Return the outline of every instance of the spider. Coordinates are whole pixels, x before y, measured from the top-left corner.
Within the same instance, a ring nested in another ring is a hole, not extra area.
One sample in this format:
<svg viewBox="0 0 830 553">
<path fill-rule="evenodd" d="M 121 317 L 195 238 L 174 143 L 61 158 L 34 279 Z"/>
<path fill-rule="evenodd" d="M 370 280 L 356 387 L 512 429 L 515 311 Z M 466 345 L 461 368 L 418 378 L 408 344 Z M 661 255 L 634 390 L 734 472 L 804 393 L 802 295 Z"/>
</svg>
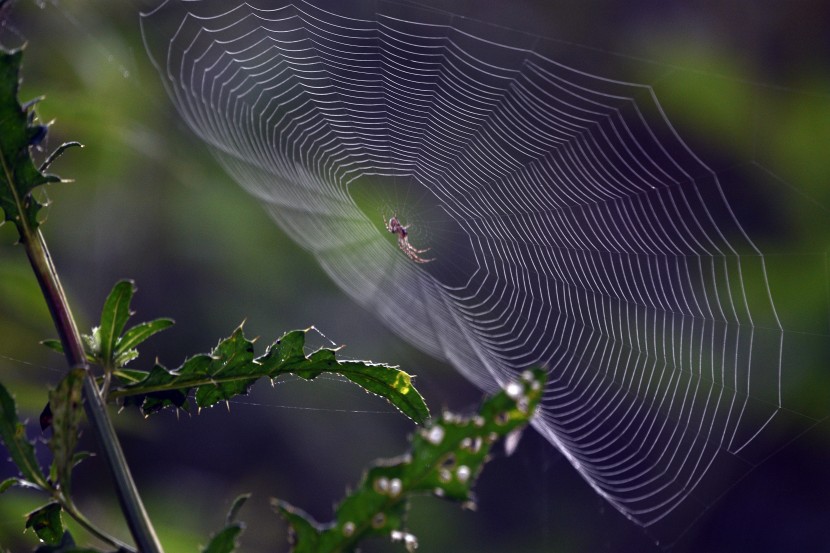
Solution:
<svg viewBox="0 0 830 553">
<path fill-rule="evenodd" d="M 433 258 L 427 259 L 420 257 L 420 254 L 426 253 L 431 248 L 421 249 L 416 248 L 408 241 L 408 231 L 409 225 L 402 225 L 396 215 L 395 215 L 386 222 L 386 228 L 389 232 L 397 235 L 398 244 L 403 253 L 413 261 L 417 263 L 427 263 L 433 261 Z"/>
</svg>

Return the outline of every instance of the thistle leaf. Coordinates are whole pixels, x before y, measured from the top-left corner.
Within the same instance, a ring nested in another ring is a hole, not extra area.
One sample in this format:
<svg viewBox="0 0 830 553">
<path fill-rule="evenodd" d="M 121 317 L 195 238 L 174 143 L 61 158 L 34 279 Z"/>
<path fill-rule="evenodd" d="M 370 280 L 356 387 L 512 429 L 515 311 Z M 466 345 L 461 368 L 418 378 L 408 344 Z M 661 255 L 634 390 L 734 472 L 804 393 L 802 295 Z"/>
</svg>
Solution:
<svg viewBox="0 0 830 553">
<path fill-rule="evenodd" d="M 388 536 L 403 543 L 412 552 L 417 546 L 417 539 L 405 530 L 405 516 L 411 495 L 427 493 L 473 505 L 472 488 L 490 454 L 490 450 L 495 441 L 517 431 L 529 423 L 541 399 L 545 377 L 544 370 L 525 371 L 519 382 L 510 383 L 503 391 L 484 402 L 477 416 L 463 417 L 447 413 L 414 434 L 410 453 L 397 459 L 378 463 L 368 471 L 356 489 L 337 506 L 334 521 L 327 524 L 320 524 L 303 511 L 283 501 L 274 500 L 275 509 L 289 522 L 293 536 L 293 553 L 353 552 L 363 539 L 374 536 Z"/>
<path fill-rule="evenodd" d="M 157 363 L 142 380 L 127 384 L 111 391 L 110 398 L 129 397 L 126 403 L 140 405 L 146 415 L 168 407 L 188 408 L 188 397 L 192 391 L 198 408 L 208 407 L 246 393 L 259 378 L 276 379 L 284 375 L 292 374 L 311 380 L 323 373 L 340 374 L 370 392 L 384 398 L 415 422 L 422 423 L 428 418 L 429 412 L 422 397 L 412 385 L 410 375 L 393 366 L 360 361 L 339 361 L 336 357 L 336 350 L 322 348 L 306 356 L 304 350 L 306 331 L 291 331 L 268 347 L 262 356 L 255 358 L 253 343 L 245 337 L 240 326 L 230 337 L 223 340 L 208 354 L 200 354 L 187 359 L 179 369 L 171 370 Z"/>
<path fill-rule="evenodd" d="M 43 205 L 31 194 L 38 186 L 60 180 L 57 176 L 43 173 L 36 168 L 31 156 L 30 147 L 41 140 L 47 129 L 44 125 L 35 124 L 34 103 L 30 102 L 22 107 L 17 98 L 20 81 L 20 70 L 22 58 L 22 50 L 8 51 L 0 49 L 0 208 L 3 212 L 5 221 L 10 221 L 15 224 L 21 237 L 30 236 L 39 225 L 38 214 Z"/>
</svg>

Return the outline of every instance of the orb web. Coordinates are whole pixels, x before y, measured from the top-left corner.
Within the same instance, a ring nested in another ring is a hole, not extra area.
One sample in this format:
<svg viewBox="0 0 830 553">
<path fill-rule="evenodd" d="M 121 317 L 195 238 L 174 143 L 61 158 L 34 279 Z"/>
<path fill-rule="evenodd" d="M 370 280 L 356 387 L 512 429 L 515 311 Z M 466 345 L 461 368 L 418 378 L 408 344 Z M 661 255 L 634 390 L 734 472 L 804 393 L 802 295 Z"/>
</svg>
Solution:
<svg viewBox="0 0 830 553">
<path fill-rule="evenodd" d="M 528 366 L 541 365 L 549 371 L 549 385 L 534 427 L 565 455 L 587 482 L 624 515 L 644 526 L 653 526 L 672 513 L 706 509 L 701 482 L 725 464 L 739 463 L 756 436 L 779 411 L 782 332 L 767 281 L 764 258 L 731 211 L 716 173 L 694 154 L 672 128 L 650 86 L 610 79 L 578 68 L 578 60 L 558 61 L 556 49 L 537 37 L 398 2 L 231 2 L 217 1 L 166 2 L 141 20 L 146 46 L 179 113 L 234 178 L 266 207 L 280 227 L 315 256 L 334 282 L 412 344 L 450 363 L 484 391 L 497 390 Z M 392 215 L 408 226 L 410 242 L 433 260 L 419 265 L 406 256 L 384 225 Z"/>
</svg>

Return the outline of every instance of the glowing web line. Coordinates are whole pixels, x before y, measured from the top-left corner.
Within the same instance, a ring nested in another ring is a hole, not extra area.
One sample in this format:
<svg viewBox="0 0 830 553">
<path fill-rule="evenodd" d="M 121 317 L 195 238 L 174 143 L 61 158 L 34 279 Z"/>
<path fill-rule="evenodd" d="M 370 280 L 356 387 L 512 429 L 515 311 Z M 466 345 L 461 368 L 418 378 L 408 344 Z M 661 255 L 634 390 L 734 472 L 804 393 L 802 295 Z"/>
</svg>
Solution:
<svg viewBox="0 0 830 553">
<path fill-rule="evenodd" d="M 764 258 L 731 212 L 715 172 L 689 150 L 672 127 L 650 87 L 603 78 L 556 62 L 537 39 L 516 33 L 508 43 L 489 40 L 487 25 L 393 2 L 334 4 L 330 11 L 300 0 L 293 2 L 168 1 L 141 21 L 147 48 L 178 111 L 234 178 L 269 209 L 278 225 L 314 254 L 336 283 L 411 343 L 449 362 L 483 390 L 492 391 L 529 365 L 544 365 L 551 377 L 535 427 L 568 458 L 589 484 L 621 512 L 642 525 L 653 525 L 682 505 L 723 456 L 736 458 L 780 409 L 782 331 L 768 285 Z M 391 213 L 410 226 L 409 239 L 416 248 L 429 248 L 433 262 L 419 265 L 405 255 L 384 227 Z"/>
</svg>

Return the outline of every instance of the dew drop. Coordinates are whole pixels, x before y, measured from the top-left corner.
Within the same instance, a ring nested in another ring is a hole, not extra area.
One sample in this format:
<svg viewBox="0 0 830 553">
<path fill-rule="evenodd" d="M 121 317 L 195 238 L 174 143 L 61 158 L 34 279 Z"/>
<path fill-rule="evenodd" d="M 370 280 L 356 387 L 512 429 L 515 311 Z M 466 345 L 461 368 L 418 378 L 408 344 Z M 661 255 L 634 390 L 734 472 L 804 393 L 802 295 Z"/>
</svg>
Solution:
<svg viewBox="0 0 830 553">
<path fill-rule="evenodd" d="M 404 532 L 397 530 L 393 530 L 390 536 L 393 541 L 403 541 L 406 548 L 409 553 L 411 553 L 418 548 L 418 542 L 416 536 L 410 533 Z"/>
<path fill-rule="evenodd" d="M 532 371 L 527 370 L 523 372 L 521 376 L 524 381 L 529 382 L 533 381 L 534 379 L 534 375 Z"/>
<path fill-rule="evenodd" d="M 508 434 L 505 440 L 504 445 L 504 449 L 507 456 L 511 456 L 515 451 L 518 446 L 521 437 L 523 432 L 521 428 L 513 431 Z"/>
<path fill-rule="evenodd" d="M 512 382 L 507 385 L 505 389 L 507 396 L 514 400 L 521 396 L 523 389 L 522 385 L 517 382 Z"/>
<path fill-rule="evenodd" d="M 389 491 L 390 485 L 389 479 L 385 477 L 380 477 L 374 480 L 373 487 L 375 491 L 381 494 L 385 494 Z"/>
<path fill-rule="evenodd" d="M 469 467 L 465 465 L 462 465 L 457 468 L 456 473 L 456 477 L 460 483 L 466 483 L 469 479 L 471 475 L 471 472 Z"/>
<path fill-rule="evenodd" d="M 389 482 L 388 492 L 390 496 L 394 498 L 400 495 L 402 491 L 403 486 L 402 485 L 402 481 L 398 478 L 392 478 Z"/>
<path fill-rule="evenodd" d="M 350 521 L 348 522 L 347 522 L 343 525 L 342 532 L 344 536 L 349 537 L 353 535 L 355 531 L 356 528 L 354 523 Z"/>
<path fill-rule="evenodd" d="M 431 428 L 430 428 L 426 437 L 427 441 L 428 441 L 434 445 L 439 445 L 442 441 L 444 437 L 445 433 L 444 428 L 437 425 Z"/>
<path fill-rule="evenodd" d="M 441 469 L 439 472 L 439 478 L 442 482 L 446 483 L 450 482 L 450 481 L 452 477 L 451 472 L 447 469 Z"/>
</svg>

